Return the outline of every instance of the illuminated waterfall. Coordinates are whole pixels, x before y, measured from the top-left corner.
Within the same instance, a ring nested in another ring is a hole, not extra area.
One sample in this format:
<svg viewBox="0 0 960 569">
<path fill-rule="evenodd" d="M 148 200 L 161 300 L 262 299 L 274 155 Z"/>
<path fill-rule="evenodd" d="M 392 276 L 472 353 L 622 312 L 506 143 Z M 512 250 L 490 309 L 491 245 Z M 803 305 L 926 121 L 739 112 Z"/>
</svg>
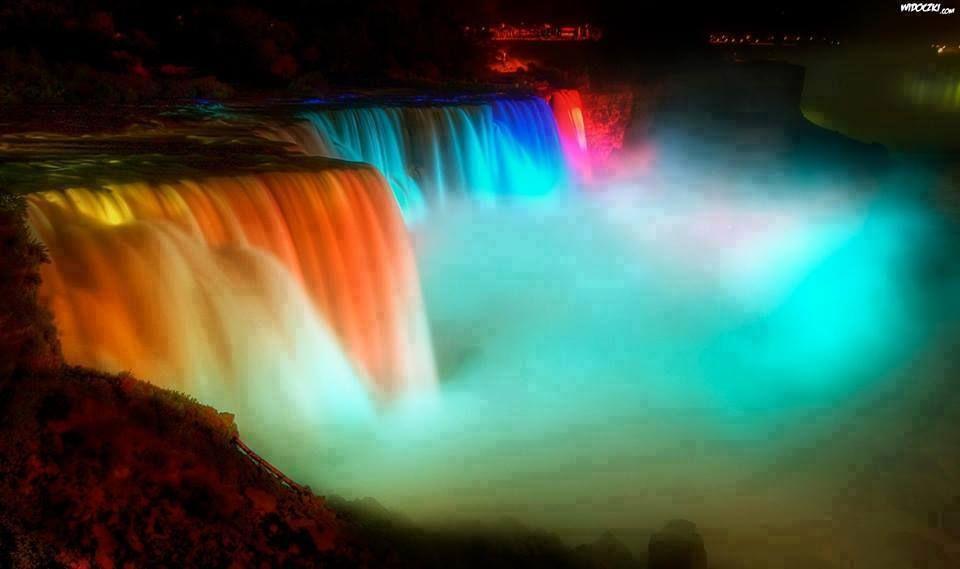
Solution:
<svg viewBox="0 0 960 569">
<path fill-rule="evenodd" d="M 413 100 L 384 105 L 313 109 L 303 114 L 312 127 L 292 126 L 273 136 L 297 143 L 302 152 L 373 164 L 387 178 L 402 209 L 408 217 L 417 217 L 431 205 L 440 204 L 450 196 L 467 195 L 479 201 L 491 201 L 508 196 L 540 196 L 549 194 L 562 187 L 567 177 L 567 170 L 553 114 L 546 102 L 536 97 L 519 97 L 476 100 L 428 102 Z"/>
<path fill-rule="evenodd" d="M 80 188 L 30 195 L 28 220 L 53 260 L 44 270 L 42 292 L 54 311 L 68 362 L 114 371 L 127 370 L 156 383 L 182 390 L 231 411 L 258 397 L 286 397 L 293 409 L 325 399 L 326 406 L 347 405 L 344 390 L 386 396 L 428 388 L 435 383 L 435 370 L 414 260 L 404 225 L 383 178 L 368 167 L 341 166 L 316 172 L 255 174 L 160 183 L 130 183 L 99 191 Z M 223 384 L 241 382 L 231 395 L 223 395 Z"/>
<path fill-rule="evenodd" d="M 571 167 L 582 181 L 589 182 L 592 177 L 592 168 L 585 128 L 583 105 L 579 91 L 568 89 L 554 91 L 550 97 L 550 103 L 554 113 L 565 158 Z"/>
</svg>

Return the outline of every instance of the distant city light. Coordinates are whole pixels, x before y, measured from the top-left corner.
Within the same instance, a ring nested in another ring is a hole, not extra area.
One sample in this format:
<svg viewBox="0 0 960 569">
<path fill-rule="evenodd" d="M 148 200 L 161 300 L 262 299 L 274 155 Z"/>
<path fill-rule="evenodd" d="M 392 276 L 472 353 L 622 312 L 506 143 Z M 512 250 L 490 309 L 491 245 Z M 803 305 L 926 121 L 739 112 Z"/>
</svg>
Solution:
<svg viewBox="0 0 960 569">
<path fill-rule="evenodd" d="M 708 43 L 715 46 L 734 45 L 794 47 L 812 45 L 839 45 L 839 41 L 829 37 L 813 33 L 799 34 L 794 33 L 752 32 L 747 33 L 725 32 L 713 32 L 708 35 Z"/>
<path fill-rule="evenodd" d="M 561 41 L 598 41 L 603 37 L 602 29 L 589 23 L 556 25 L 549 23 L 527 23 L 511 24 L 502 22 L 497 25 L 489 27 L 485 26 L 464 26 L 463 30 L 467 35 L 478 36 L 495 41 L 533 41 L 538 42 Z"/>
<path fill-rule="evenodd" d="M 960 45 L 950 44 L 932 44 L 931 48 L 935 49 L 938 55 L 954 55 L 960 52 Z"/>
</svg>

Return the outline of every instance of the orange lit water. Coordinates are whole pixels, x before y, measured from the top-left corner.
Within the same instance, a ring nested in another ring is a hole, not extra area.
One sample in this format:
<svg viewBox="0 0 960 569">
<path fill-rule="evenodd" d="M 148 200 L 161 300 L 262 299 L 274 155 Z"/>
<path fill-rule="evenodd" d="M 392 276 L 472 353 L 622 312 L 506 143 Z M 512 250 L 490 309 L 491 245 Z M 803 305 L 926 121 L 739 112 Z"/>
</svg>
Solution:
<svg viewBox="0 0 960 569">
<path fill-rule="evenodd" d="M 309 173 L 272 173 L 159 183 L 143 182 L 120 185 L 101 191 L 80 188 L 39 193 L 29 196 L 29 222 L 49 252 L 52 262 L 44 267 L 42 293 L 52 307 L 61 334 L 65 356 L 70 362 L 108 370 L 130 370 L 139 376 L 198 395 L 191 381 L 230 381 L 252 356 L 246 350 L 287 350 L 286 354 L 260 353 L 260 357 L 328 359 L 333 369 L 340 349 L 375 396 L 388 396 L 433 385 L 435 373 L 416 269 L 405 228 L 388 186 L 375 170 L 359 167 L 340 167 Z M 249 338 L 264 336 L 259 348 L 250 344 Z M 327 326 L 336 339 L 323 337 Z M 335 346 L 308 345 L 327 342 Z"/>
</svg>

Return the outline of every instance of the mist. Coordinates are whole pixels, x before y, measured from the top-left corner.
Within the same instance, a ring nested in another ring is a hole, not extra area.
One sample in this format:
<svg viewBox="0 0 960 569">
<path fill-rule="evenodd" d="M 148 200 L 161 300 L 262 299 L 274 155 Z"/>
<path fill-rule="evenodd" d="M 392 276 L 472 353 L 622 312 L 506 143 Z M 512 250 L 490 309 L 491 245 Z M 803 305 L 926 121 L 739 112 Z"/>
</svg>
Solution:
<svg viewBox="0 0 960 569">
<path fill-rule="evenodd" d="M 954 397 L 945 398 L 951 331 L 956 330 L 956 260 L 948 247 L 951 224 L 927 205 L 920 188 L 902 186 L 905 177 L 891 176 L 886 189 L 867 197 L 835 187 L 812 195 L 788 187 L 774 199 L 744 187 L 719 190 L 700 178 L 682 189 L 628 182 L 599 193 L 493 207 L 454 203 L 412 229 L 441 383 L 438 391 L 385 406 L 372 424 L 303 452 L 296 464 L 282 465 L 299 479 L 352 499 L 372 495 L 394 512 L 430 524 L 507 519 L 552 530 L 573 541 L 589 540 L 610 528 L 641 550 L 645 533 L 668 518 L 685 517 L 703 526 L 713 558 L 772 566 L 773 560 L 834 559 L 831 549 L 878 543 L 858 538 L 858 531 L 889 538 L 889 548 L 850 549 L 851 558 L 892 567 L 909 558 L 910 547 L 930 547 L 929 517 L 953 497 L 949 476 L 928 481 L 922 501 L 904 496 L 926 467 L 911 465 L 920 449 L 949 457 L 951 434 L 935 426 L 956 417 Z M 960 465 L 952 457 L 938 467 L 955 476 Z"/>
</svg>

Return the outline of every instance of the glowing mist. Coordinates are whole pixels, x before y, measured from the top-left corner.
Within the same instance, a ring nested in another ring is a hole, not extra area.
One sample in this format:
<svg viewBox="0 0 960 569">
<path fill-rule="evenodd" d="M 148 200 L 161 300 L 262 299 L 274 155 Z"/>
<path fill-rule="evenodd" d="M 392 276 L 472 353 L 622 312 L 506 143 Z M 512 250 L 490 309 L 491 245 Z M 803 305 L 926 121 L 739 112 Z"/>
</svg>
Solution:
<svg viewBox="0 0 960 569">
<path fill-rule="evenodd" d="M 236 414 L 245 440 L 299 482 L 352 498 L 373 496 L 395 510 L 422 520 L 515 518 L 578 539 L 592 539 L 607 528 L 642 547 L 645 530 L 676 516 L 694 519 L 705 533 L 712 559 L 750 566 L 818 567 L 853 559 L 872 569 L 910 567 L 914 548 L 938 543 L 928 519 L 955 498 L 960 469 L 952 437 L 960 410 L 953 383 L 960 311 L 955 227 L 925 205 L 910 175 L 892 184 L 897 190 L 871 196 L 786 181 L 748 192 L 712 173 L 698 177 L 673 169 L 588 196 L 559 192 L 567 172 L 563 141 L 579 141 L 574 99 L 555 98 L 553 111 L 571 120 L 559 129 L 541 100 L 319 110 L 305 123 L 274 129 L 274 136 L 297 142 L 305 152 L 369 161 L 383 169 L 391 186 L 370 167 L 344 165 L 312 173 L 274 173 L 48 192 L 29 196 L 29 221 L 54 262 L 44 269 L 42 293 L 53 308 L 69 361 L 115 371 L 125 369 Z M 397 201 L 409 218 L 443 203 L 407 232 Z M 554 200 L 500 200 L 500 196 L 559 193 Z"/>
<path fill-rule="evenodd" d="M 836 559 L 830 548 L 845 547 L 851 558 L 870 560 L 875 567 L 898 567 L 910 554 L 895 548 L 863 549 L 876 540 L 857 538 L 855 532 L 924 532 L 922 512 L 954 492 L 948 479 L 931 485 L 927 503 L 869 506 L 916 474 L 909 463 L 864 475 L 912 425 L 909 419 L 939 389 L 936 355 L 925 357 L 941 320 L 957 323 L 955 310 L 934 315 L 929 306 L 956 292 L 922 276 L 945 259 L 943 227 L 917 203 L 886 196 L 867 202 L 842 196 L 811 200 L 794 195 L 778 199 L 746 195 L 677 198 L 620 192 L 543 207 L 452 208 L 414 230 L 442 385 L 438 401 L 392 407 L 379 417 L 375 436 L 339 441 L 336 463 L 303 460 L 297 475 L 349 497 L 373 496 L 391 508 L 424 520 L 513 518 L 575 539 L 591 540 L 608 528 L 642 548 L 645 530 L 676 516 L 692 518 L 705 530 L 714 559 L 753 560 L 761 567 L 786 555 L 809 555 L 805 566 Z"/>
</svg>

